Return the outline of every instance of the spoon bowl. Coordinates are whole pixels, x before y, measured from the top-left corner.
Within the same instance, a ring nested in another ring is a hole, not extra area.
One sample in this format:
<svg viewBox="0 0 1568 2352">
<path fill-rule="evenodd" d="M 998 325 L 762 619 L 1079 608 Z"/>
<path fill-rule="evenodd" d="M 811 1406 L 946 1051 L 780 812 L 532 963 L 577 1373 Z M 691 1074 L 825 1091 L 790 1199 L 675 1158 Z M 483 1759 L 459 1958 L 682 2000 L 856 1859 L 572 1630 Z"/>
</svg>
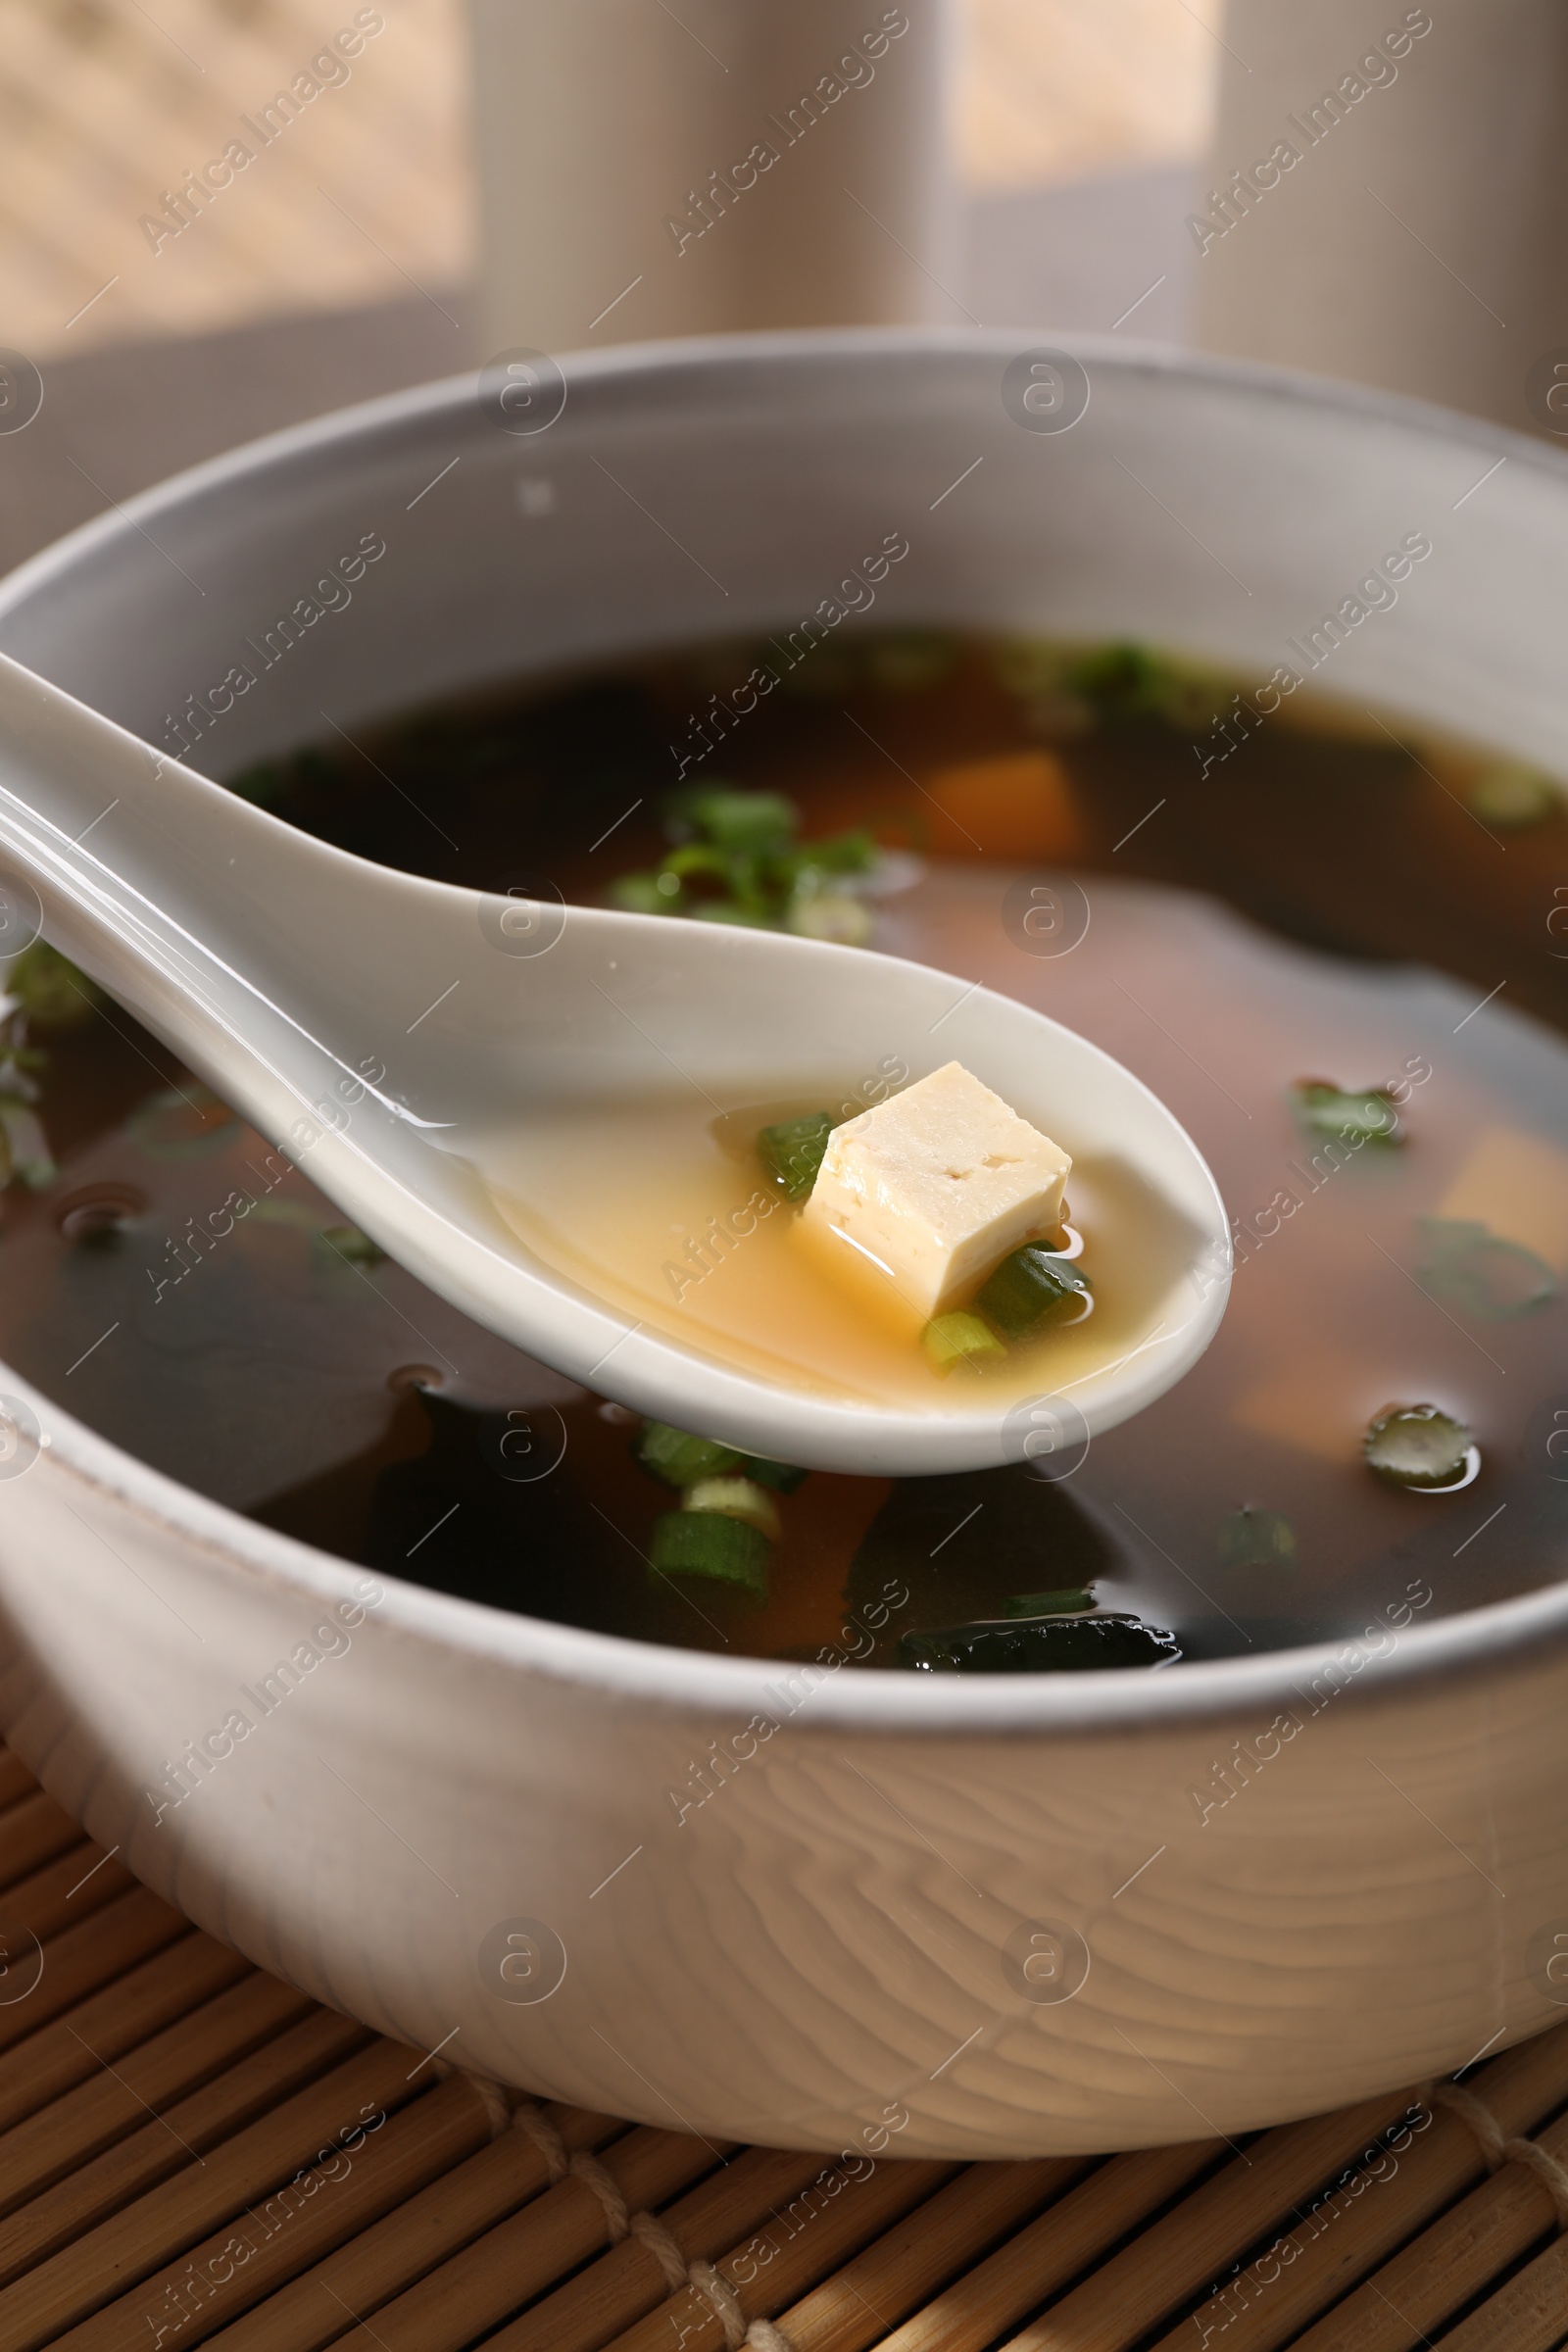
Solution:
<svg viewBox="0 0 1568 2352">
<path fill-rule="evenodd" d="M 753 1452 L 816 1468 L 886 1475 L 948 1471 L 1027 1459 L 1057 1469 L 1093 1435 L 1138 1413 L 1190 1369 L 1218 1327 L 1230 1281 L 1229 1220 L 1211 1175 L 1187 1132 L 1138 1079 L 1102 1051 L 1040 1012 L 955 976 L 886 956 L 755 929 L 564 906 L 543 884 L 501 898 L 383 868 L 310 837 L 171 760 L 13 661 L 0 656 L 0 856 L 9 860 L 7 947 L 42 931 L 195 1069 L 391 1256 L 476 1320 L 556 1368 L 626 1404 Z M 915 1079 L 956 1058 L 1077 1156 L 1120 1162 L 1178 1242 L 1173 1274 L 1118 1359 L 1049 1395 L 988 1398 L 984 1382 L 938 1388 L 928 1410 L 906 1409 L 770 1381 L 649 1327 L 534 1255 L 501 1216 L 470 1140 L 505 1120 L 662 1097 L 704 1098 L 715 1116 L 763 1101 L 817 1097 L 827 1079 L 899 1066 Z"/>
</svg>

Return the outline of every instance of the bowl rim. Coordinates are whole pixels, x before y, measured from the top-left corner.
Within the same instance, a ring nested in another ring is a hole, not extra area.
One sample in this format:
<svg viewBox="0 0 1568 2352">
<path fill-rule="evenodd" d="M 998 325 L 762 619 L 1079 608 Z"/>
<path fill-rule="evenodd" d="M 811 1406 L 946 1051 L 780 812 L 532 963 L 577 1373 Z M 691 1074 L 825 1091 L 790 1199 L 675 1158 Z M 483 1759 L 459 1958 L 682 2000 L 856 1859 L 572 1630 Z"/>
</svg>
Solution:
<svg viewBox="0 0 1568 2352">
<path fill-rule="evenodd" d="M 1568 1581 L 1394 1633 L 1390 1651 L 1364 1653 L 1355 1635 L 1254 1656 L 1184 1662 L 1156 1673 L 1117 1669 L 1087 1676 L 920 1677 L 858 1669 L 846 1657 L 831 1665 L 713 1655 L 515 1615 L 369 1570 L 270 1528 L 172 1478 L 98 1434 L 2 1361 L 8 1396 L 36 1414 L 53 1473 L 74 1481 L 83 1500 L 118 1503 L 152 1530 L 170 1530 L 225 1572 L 305 1594 L 323 1605 L 356 1598 L 368 1575 L 384 1589 L 373 1609 L 380 1630 L 446 1652 L 450 1663 L 524 1674 L 652 1709 L 719 1720 L 782 1712 L 796 1733 L 1082 1738 L 1291 1708 L 1331 1667 L 1356 1679 L 1336 1689 L 1476 1681 L 1502 1667 L 1522 1671 L 1568 1643 Z M 560 358 L 570 398 L 657 376 L 778 378 L 791 365 L 808 372 L 858 363 L 1017 357 L 1020 351 L 1060 348 L 1118 375 L 1179 376 L 1259 399 L 1308 406 L 1518 461 L 1561 485 L 1568 482 L 1568 458 L 1531 435 L 1415 398 L 1264 364 L 1068 329 L 866 327 L 776 330 L 620 345 Z M 0 578 L 0 625 L 33 598 L 66 582 L 80 564 L 172 512 L 247 480 L 449 418 L 476 399 L 472 371 L 355 404 L 252 440 L 168 478 L 67 533 Z"/>
</svg>

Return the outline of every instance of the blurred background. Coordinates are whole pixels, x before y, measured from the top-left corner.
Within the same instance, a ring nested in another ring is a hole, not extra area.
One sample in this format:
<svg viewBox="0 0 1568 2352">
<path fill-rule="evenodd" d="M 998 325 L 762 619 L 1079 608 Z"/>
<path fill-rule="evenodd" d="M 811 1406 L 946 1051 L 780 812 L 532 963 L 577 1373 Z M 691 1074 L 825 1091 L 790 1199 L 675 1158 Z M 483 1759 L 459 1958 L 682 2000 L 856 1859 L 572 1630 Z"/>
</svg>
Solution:
<svg viewBox="0 0 1568 2352">
<path fill-rule="evenodd" d="M 1568 13 L 1559 0 L 1449 0 L 1442 12 L 1365 0 L 0 0 L 0 568 L 162 475 L 270 429 L 536 345 L 550 351 L 715 327 L 895 320 L 1069 330 L 1203 346 L 1427 397 L 1563 441 L 1568 428 Z M 742 160 L 759 131 L 779 149 L 766 189 Z M 840 86 L 819 71 L 854 41 L 872 43 Z M 792 132 L 801 90 L 829 90 L 817 122 Z M 16 390 L 42 379 L 43 407 L 23 431 Z"/>
<path fill-rule="evenodd" d="M 0 133 L 8 164 L 0 185 L 0 340 L 41 363 L 104 344 L 206 333 L 250 322 L 437 296 L 458 317 L 476 269 L 476 199 L 470 157 L 468 28 L 465 0 L 379 0 L 385 29 L 288 125 L 263 171 L 235 178 L 188 233 L 152 248 L 139 222 L 294 76 L 353 8 L 299 0 L 0 0 Z M 1098 194 L 1112 236 L 1165 197 L 1162 175 L 1193 172 L 1207 143 L 1216 83 L 1219 0 L 960 0 L 952 134 L 965 223 L 956 295 L 1027 318 L 1037 286 L 1017 249 L 1030 223 L 1045 223 L 1044 245 L 1071 247 L 1054 265 L 1078 297 L 1069 323 L 1110 325 L 1093 294 L 1093 201 L 1057 239 L 1038 199 Z M 1139 324 L 1165 333 L 1180 321 L 1172 300 Z"/>
</svg>

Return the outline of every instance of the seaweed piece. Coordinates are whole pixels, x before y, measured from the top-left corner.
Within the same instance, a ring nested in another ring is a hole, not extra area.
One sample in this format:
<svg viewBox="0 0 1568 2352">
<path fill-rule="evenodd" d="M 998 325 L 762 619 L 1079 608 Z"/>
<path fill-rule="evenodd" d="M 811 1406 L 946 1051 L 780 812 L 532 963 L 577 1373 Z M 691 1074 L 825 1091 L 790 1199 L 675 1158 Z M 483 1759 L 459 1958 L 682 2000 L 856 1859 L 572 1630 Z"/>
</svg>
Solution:
<svg viewBox="0 0 1568 2352">
<path fill-rule="evenodd" d="M 1004 1618 L 1030 1618 L 1080 1614 L 1092 1611 L 1096 1606 L 1089 1588 L 1070 1588 L 1065 1590 L 1012 1595 L 1001 1602 L 1000 1615 Z"/>
<path fill-rule="evenodd" d="M 513 1612 L 608 1632 L 623 1628 L 628 1600 L 647 1578 L 633 1552 L 576 1492 L 563 1468 L 522 1484 L 498 1473 L 514 1423 L 511 1415 L 417 1387 L 399 1409 L 415 1435 L 425 1424 L 429 1443 L 414 1456 L 366 1466 L 368 1485 L 363 1540 L 348 1539 L 349 1555 L 395 1577 Z M 288 1498 L 280 1498 L 258 1516 L 276 1521 Z"/>
<path fill-rule="evenodd" d="M 1093 1671 L 1125 1668 L 1152 1668 L 1178 1661 L 1183 1653 L 1173 1635 L 1132 1616 L 1109 1613 L 1102 1615 L 1054 1616 L 1026 1621 L 988 1621 L 901 1635 L 894 1658 L 899 1667 L 924 1673 L 988 1674 Z"/>
<path fill-rule="evenodd" d="M 1097 1523 L 1064 1485 L 1038 1477 L 1025 1465 L 899 1480 L 858 1544 L 846 1582 L 847 1606 L 882 1600 L 891 1587 L 908 1593 L 899 1612 L 905 1624 L 941 1626 L 993 1617 L 1006 1595 L 1091 1587 L 1101 1578 L 1137 1574 L 1130 1552 Z"/>
</svg>

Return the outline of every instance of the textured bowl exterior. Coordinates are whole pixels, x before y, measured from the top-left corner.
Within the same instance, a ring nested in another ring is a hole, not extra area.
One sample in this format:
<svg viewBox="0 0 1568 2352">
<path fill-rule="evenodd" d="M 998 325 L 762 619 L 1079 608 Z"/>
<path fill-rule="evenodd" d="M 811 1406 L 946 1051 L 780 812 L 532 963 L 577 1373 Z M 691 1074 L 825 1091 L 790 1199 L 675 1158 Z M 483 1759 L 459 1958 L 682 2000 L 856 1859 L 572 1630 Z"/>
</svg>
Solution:
<svg viewBox="0 0 1568 2352">
<path fill-rule="evenodd" d="M 540 2092 L 711 2135 L 971 2157 L 1122 2148 L 1259 2127 L 1443 2071 L 1555 2021 L 1551 1936 L 1568 1932 L 1568 1593 L 1557 1588 L 1443 1623 L 1401 1622 L 1398 1604 L 1338 1649 L 1097 1677 L 950 1682 L 858 1673 L 845 1648 L 805 1669 L 655 1649 L 500 1614 L 362 1572 L 246 1521 L 135 1462 L 0 1368 L 47 1442 L 0 1463 L 0 1729 L 57 1796 L 156 1889 L 256 1960 L 377 2028 Z M 158 743 L 183 707 L 193 764 L 222 771 L 310 734 L 326 700 L 343 724 L 547 662 L 797 621 L 891 532 L 909 546 L 877 592 L 877 618 L 1152 634 L 1267 677 L 1286 647 L 1407 531 L 1426 530 L 1435 555 L 1398 606 L 1337 652 L 1336 686 L 1441 718 L 1549 764 L 1568 720 L 1568 683 L 1552 596 L 1568 547 L 1568 472 L 1549 451 L 1436 412 L 1253 370 L 1074 343 L 1094 397 L 1070 432 L 1020 427 L 1001 396 L 1015 338 L 858 332 L 653 347 L 568 364 L 565 413 L 532 440 L 496 430 L 467 380 L 372 405 L 209 465 L 60 545 L 0 585 L 0 646 Z M 223 710 L 211 689 L 365 532 L 387 548 L 344 608 L 321 613 Z"/>
</svg>

